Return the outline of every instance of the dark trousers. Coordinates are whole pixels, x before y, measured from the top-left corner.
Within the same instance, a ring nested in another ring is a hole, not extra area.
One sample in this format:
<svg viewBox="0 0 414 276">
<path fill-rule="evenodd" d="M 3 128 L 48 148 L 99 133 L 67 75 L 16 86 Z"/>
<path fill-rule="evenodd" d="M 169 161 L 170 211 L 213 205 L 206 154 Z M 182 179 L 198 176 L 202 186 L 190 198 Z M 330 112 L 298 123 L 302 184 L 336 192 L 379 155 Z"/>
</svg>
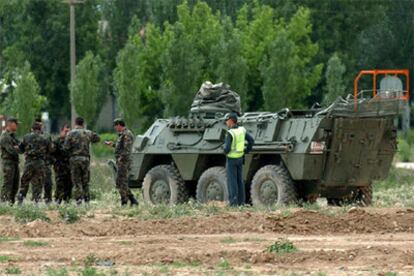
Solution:
<svg viewBox="0 0 414 276">
<path fill-rule="evenodd" d="M 46 164 L 45 169 L 44 188 L 44 198 L 45 202 L 51 202 L 52 200 L 52 190 L 53 186 L 52 177 L 51 166 L 48 164 Z"/>
<path fill-rule="evenodd" d="M 1 190 L 0 199 L 2 201 L 7 201 L 11 203 L 12 205 L 15 201 L 15 197 L 18 191 L 19 187 L 19 181 L 20 177 L 19 172 L 19 162 L 17 161 L 7 160 L 3 160 L 3 164 L 2 164 L 4 179 L 3 185 Z"/>
<path fill-rule="evenodd" d="M 242 174 L 243 158 L 227 158 L 226 166 L 227 176 L 227 181 L 229 201 L 230 205 L 233 206 L 241 205 L 245 204 L 245 186 L 243 181 Z"/>
</svg>

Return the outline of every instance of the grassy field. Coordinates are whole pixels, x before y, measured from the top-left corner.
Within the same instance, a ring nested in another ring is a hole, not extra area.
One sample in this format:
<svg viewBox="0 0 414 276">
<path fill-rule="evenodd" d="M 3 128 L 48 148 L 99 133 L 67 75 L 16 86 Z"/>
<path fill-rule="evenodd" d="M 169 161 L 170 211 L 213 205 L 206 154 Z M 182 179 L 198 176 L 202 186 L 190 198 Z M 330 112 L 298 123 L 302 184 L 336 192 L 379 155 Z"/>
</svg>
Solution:
<svg viewBox="0 0 414 276">
<path fill-rule="evenodd" d="M 139 188 L 132 191 L 138 196 L 140 203 L 139 207 L 131 208 L 120 208 L 119 195 L 114 185 L 114 176 L 106 163 L 106 159 L 94 159 L 91 163 L 91 196 L 92 200 L 90 205 L 86 207 L 78 207 L 73 204 L 58 206 L 53 204 L 48 206 L 41 204 L 35 209 L 31 208 L 32 204 L 28 201 L 22 206 L 18 206 L 10 207 L 6 205 L 0 205 L 0 214 L 11 214 L 15 216 L 17 221 L 25 222 L 37 219 L 47 220 L 43 213 L 49 210 L 58 210 L 62 218 L 68 222 L 74 222 L 81 216 L 100 210 L 122 216 L 139 218 L 146 220 L 175 218 L 185 216 L 205 216 L 222 213 L 230 212 L 270 212 L 278 210 L 288 213 L 291 208 L 297 208 L 297 206 L 269 207 L 256 207 L 248 205 L 235 208 L 225 206 L 222 204 L 199 204 L 192 198 L 188 203 L 174 206 L 158 205 L 160 206 L 151 206 L 144 204 Z M 390 172 L 389 177 L 385 180 L 374 183 L 373 207 L 414 207 L 414 187 L 411 182 L 414 178 L 414 171 L 392 168 Z M 322 199 L 313 204 L 304 204 L 302 208 L 313 210 L 331 210 L 326 206 L 326 202 Z M 344 210 L 351 208 L 353 206 L 343 206 Z M 336 208 L 334 212 L 339 212 Z"/>
</svg>

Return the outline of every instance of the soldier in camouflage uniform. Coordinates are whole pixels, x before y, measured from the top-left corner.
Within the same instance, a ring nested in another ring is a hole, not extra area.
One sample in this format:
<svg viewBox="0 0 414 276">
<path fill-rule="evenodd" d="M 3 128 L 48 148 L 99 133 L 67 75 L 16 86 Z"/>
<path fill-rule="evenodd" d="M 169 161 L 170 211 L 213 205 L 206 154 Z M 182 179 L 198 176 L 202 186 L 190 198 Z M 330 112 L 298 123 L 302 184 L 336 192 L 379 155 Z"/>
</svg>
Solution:
<svg viewBox="0 0 414 276">
<path fill-rule="evenodd" d="M 132 205 L 138 205 L 138 202 L 132 193 L 128 186 L 128 179 L 131 162 L 131 158 L 130 157 L 134 140 L 134 136 L 132 132 L 125 126 L 125 122 L 121 119 L 116 119 L 114 122 L 114 127 L 118 134 L 118 138 L 116 144 L 114 144 L 110 141 L 105 141 L 106 144 L 115 148 L 115 154 L 117 169 L 116 181 L 116 185 L 119 191 L 121 198 L 121 205 L 125 205 L 130 201 Z"/>
<path fill-rule="evenodd" d="M 32 126 L 32 132 L 24 136 L 22 142 L 19 146 L 21 152 L 25 154 L 25 162 L 23 174 L 21 180 L 20 190 L 18 196 L 19 203 L 22 203 L 28 192 L 30 183 L 32 184 L 32 200 L 36 203 L 40 201 L 45 173 L 45 165 L 44 156 L 47 154 L 51 147 L 50 140 L 42 134 L 42 125 L 36 121 Z"/>
<path fill-rule="evenodd" d="M 59 205 L 62 201 L 69 202 L 72 194 L 72 187 L 73 187 L 71 178 L 69 160 L 69 156 L 67 152 L 63 148 L 65 138 L 70 130 L 70 129 L 66 123 L 60 130 L 60 135 L 53 140 L 53 146 L 54 150 L 53 155 L 54 159 L 53 168 L 54 166 L 56 188 L 55 193 L 55 200 Z"/>
<path fill-rule="evenodd" d="M 44 191 L 43 198 L 45 202 L 46 203 L 50 203 L 52 200 L 52 188 L 53 190 L 52 174 L 51 167 L 53 163 L 53 158 L 52 153 L 50 150 L 44 157 L 45 165 L 45 173 L 43 189 Z M 43 123 L 41 119 L 39 118 L 34 121 L 42 125 L 42 134 L 44 134 L 47 139 L 49 139 L 50 143 L 52 143 L 52 139 L 51 139 L 50 135 L 47 134 L 43 132 Z M 53 143 L 52 145 L 52 150 L 53 152 Z"/>
<path fill-rule="evenodd" d="M 83 118 L 79 117 L 75 121 L 75 128 L 70 131 L 66 137 L 63 148 L 70 155 L 70 166 L 72 182 L 75 188 L 74 195 L 78 204 L 81 204 L 83 199 L 87 203 L 90 199 L 89 189 L 90 171 L 89 173 L 90 161 L 90 143 L 96 143 L 100 141 L 100 137 L 96 133 L 84 128 L 84 122 Z"/>
<path fill-rule="evenodd" d="M 15 133 L 18 127 L 18 123 L 17 119 L 13 118 L 9 118 L 6 122 L 6 128 L 0 137 L 0 147 L 1 151 L 2 165 L 4 180 L 0 196 L 1 201 L 10 203 L 14 204 L 16 195 L 19 187 L 19 145 L 20 143 L 15 136 Z"/>
</svg>

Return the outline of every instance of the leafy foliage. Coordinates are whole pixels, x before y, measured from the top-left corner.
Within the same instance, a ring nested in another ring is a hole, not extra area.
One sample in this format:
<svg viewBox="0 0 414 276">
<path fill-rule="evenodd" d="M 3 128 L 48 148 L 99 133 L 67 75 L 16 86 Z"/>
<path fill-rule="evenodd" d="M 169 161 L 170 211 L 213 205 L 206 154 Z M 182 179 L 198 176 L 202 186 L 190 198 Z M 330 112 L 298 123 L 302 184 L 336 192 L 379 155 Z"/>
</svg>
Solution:
<svg viewBox="0 0 414 276">
<path fill-rule="evenodd" d="M 279 239 L 271 245 L 266 249 L 267 252 L 280 254 L 297 252 L 298 250 L 296 246 L 290 241 L 285 239 Z"/>
<path fill-rule="evenodd" d="M 340 96 L 345 96 L 345 86 L 343 82 L 343 77 L 346 70 L 345 66 L 337 54 L 334 54 L 328 61 L 327 69 L 325 75 L 326 81 L 326 85 L 325 89 L 326 93 L 323 98 L 323 104 L 329 104 L 336 100 Z"/>
<path fill-rule="evenodd" d="M 8 95 L 3 106 L 3 112 L 8 115 L 17 117 L 21 121 L 19 133 L 24 133 L 29 131 L 34 119 L 39 113 L 42 106 L 45 102 L 45 98 L 39 95 L 40 89 L 35 77 L 31 70 L 29 63 L 27 61 L 23 67 L 15 71 L 14 78 L 17 87 L 9 93 L 11 94 Z"/>
<path fill-rule="evenodd" d="M 95 79 L 92 71 L 78 72 L 79 81 L 99 93 L 95 101 L 91 101 L 85 116 L 94 119 L 108 93 L 116 94 L 121 113 L 133 129 L 143 131 L 155 118 L 166 115 L 186 115 L 193 96 L 203 81 L 228 82 L 234 90 L 240 93 L 244 110 L 249 111 L 264 109 L 276 110 L 282 107 L 299 108 L 312 105 L 316 101 L 330 102 L 332 98 L 351 88 L 353 79 L 358 70 L 369 68 L 413 68 L 414 53 L 412 49 L 414 28 L 406 22 L 413 22 L 414 18 L 409 1 L 363 1 L 357 5 L 351 0 L 291 0 L 287 1 L 257 0 L 246 1 L 240 0 L 225 1 L 211 0 L 141 0 L 89 0 L 76 6 L 77 59 L 84 61 L 89 50 L 102 59 L 98 86 L 86 80 Z M 0 13 L 2 42 L 0 46 L 0 72 L 6 81 L 15 77 L 16 68 L 23 68 L 26 60 L 32 65 L 31 71 L 38 83 L 38 93 L 47 98 L 45 109 L 50 112 L 53 119 L 69 118 L 69 56 L 68 7 L 59 0 L 43 0 L 33 1 L 0 1 Z M 13 99 L 8 97 L 2 104 L 2 113 L 12 113 L 6 108 Z"/>
<path fill-rule="evenodd" d="M 100 88 L 100 80 L 101 66 L 102 66 L 100 58 L 93 55 L 93 53 L 89 51 L 77 66 L 76 71 L 77 76 L 74 82 L 70 84 L 71 92 L 71 99 L 74 104 L 76 111 L 80 116 L 84 117 L 87 123 L 92 124 L 95 120 L 99 110 L 98 108 L 99 100 L 105 98 L 105 96 Z"/>
</svg>

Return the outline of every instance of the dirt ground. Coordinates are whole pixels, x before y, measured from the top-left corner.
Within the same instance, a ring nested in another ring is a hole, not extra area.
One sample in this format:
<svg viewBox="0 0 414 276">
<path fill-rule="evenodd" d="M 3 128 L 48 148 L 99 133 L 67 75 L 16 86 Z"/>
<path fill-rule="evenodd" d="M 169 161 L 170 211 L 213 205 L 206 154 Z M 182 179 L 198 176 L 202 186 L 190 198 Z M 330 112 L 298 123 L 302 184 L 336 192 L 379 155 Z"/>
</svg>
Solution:
<svg viewBox="0 0 414 276">
<path fill-rule="evenodd" d="M 70 274 L 77 275 L 88 264 L 107 274 L 129 275 L 150 274 L 206 275 L 264 274 L 299 275 L 305 274 L 318 275 L 397 275 L 414 275 L 414 209 L 401 208 L 397 209 L 353 208 L 347 211 L 338 210 L 334 212 L 314 211 L 299 209 L 286 213 L 277 212 L 271 213 L 247 212 L 222 214 L 205 217 L 187 217 L 163 220 L 141 220 L 97 212 L 93 218 L 84 218 L 79 222 L 72 224 L 65 224 L 51 211 L 51 222 L 36 221 L 25 224 L 16 223 L 12 217 L 4 216 L 0 217 L 0 268 L 3 274 L 9 267 L 18 267 L 23 275 L 59 275 L 51 273 L 55 270 L 65 267 Z M 288 239 L 298 248 L 297 252 L 280 254 L 266 252 L 266 248 L 280 238 Z"/>
</svg>

